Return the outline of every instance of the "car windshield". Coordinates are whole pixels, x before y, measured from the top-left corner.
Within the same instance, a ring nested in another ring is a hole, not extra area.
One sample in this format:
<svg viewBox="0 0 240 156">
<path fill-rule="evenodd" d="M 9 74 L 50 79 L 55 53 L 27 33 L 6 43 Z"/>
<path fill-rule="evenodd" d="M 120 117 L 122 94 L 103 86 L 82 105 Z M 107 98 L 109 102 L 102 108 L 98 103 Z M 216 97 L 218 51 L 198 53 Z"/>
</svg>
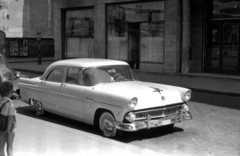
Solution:
<svg viewBox="0 0 240 156">
<path fill-rule="evenodd" d="M 83 78 L 84 84 L 88 86 L 92 86 L 101 83 L 113 83 L 123 81 L 133 81 L 138 79 L 133 72 L 129 66 L 125 65 L 120 65 L 122 66 L 107 66 L 95 68 L 88 68 L 84 70 L 84 74 Z"/>
</svg>

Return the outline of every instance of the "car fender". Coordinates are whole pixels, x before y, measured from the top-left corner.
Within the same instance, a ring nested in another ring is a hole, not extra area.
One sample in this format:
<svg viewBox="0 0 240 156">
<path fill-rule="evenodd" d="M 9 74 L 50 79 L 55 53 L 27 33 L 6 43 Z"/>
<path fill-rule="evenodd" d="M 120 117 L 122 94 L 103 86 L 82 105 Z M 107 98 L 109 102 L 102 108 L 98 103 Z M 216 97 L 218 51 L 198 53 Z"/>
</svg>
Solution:
<svg viewBox="0 0 240 156">
<path fill-rule="evenodd" d="M 38 97 L 39 91 L 39 85 L 41 81 L 38 77 L 36 78 L 31 78 L 33 79 L 20 77 L 18 82 L 18 86 L 20 90 L 20 96 L 22 97 L 22 101 L 29 102 L 29 99 L 39 100 L 39 95 Z"/>
</svg>

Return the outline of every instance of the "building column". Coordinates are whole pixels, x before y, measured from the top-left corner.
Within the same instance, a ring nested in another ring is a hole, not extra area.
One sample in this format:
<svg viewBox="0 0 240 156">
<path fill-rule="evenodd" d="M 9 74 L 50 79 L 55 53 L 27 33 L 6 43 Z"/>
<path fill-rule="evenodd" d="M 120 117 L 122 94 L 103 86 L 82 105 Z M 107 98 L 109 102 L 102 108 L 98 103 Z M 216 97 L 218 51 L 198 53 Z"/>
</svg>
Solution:
<svg viewBox="0 0 240 156">
<path fill-rule="evenodd" d="M 94 37 L 95 35 L 94 42 L 94 56 L 91 57 L 98 58 L 106 58 L 106 37 L 107 39 L 106 32 L 106 8 L 105 4 L 97 4 L 94 9 L 94 13 L 95 17 L 94 22 Z"/>
<path fill-rule="evenodd" d="M 165 1 L 165 39 L 164 58 L 164 73 L 173 74 L 178 73 L 180 70 L 180 64 L 181 40 L 181 1 L 179 0 L 169 0 Z"/>
<path fill-rule="evenodd" d="M 182 57 L 181 64 L 181 72 L 184 73 L 189 73 L 189 64 L 191 44 L 191 25 L 190 21 L 191 17 L 190 6 L 190 0 L 182 0 L 182 54 L 181 59 Z"/>
<path fill-rule="evenodd" d="M 62 54 L 63 51 L 62 46 L 65 43 L 62 43 L 62 21 L 61 8 L 62 8 L 66 6 L 65 1 L 56 1 L 54 0 L 53 3 L 54 3 L 53 6 L 54 6 L 52 10 L 52 14 L 54 14 L 53 23 L 54 23 L 53 25 L 54 33 L 53 37 L 54 39 L 54 47 L 55 51 L 54 54 L 55 60 L 59 60 L 63 59 Z"/>
</svg>

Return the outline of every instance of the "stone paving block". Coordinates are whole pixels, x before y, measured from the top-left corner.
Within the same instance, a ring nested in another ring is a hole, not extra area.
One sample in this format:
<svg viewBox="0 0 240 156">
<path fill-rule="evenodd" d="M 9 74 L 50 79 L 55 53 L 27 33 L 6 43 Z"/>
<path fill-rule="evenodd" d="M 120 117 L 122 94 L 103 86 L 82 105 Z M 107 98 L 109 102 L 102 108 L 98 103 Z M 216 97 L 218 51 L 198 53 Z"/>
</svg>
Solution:
<svg viewBox="0 0 240 156">
<path fill-rule="evenodd" d="M 192 125 L 188 127 L 200 129 L 203 132 L 207 134 L 221 138 L 228 136 L 239 136 L 240 130 L 240 110 L 227 108 L 223 107 L 214 106 L 206 104 L 202 104 L 193 102 L 190 106 L 190 109 L 193 116 L 192 122 L 187 122 Z"/>
</svg>

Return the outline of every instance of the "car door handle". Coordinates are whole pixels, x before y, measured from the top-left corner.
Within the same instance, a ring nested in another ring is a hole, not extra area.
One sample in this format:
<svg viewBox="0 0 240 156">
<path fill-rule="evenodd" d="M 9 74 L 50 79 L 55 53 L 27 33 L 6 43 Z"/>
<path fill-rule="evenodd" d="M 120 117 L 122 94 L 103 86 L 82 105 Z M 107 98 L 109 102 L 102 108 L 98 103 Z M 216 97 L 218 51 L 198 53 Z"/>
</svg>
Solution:
<svg viewBox="0 0 240 156">
<path fill-rule="evenodd" d="M 94 100 L 90 98 L 86 97 L 85 100 L 88 101 L 93 102 Z"/>
<path fill-rule="evenodd" d="M 46 82 L 45 81 L 41 81 L 41 84 L 45 84 Z"/>
<path fill-rule="evenodd" d="M 67 85 L 65 84 L 61 84 L 61 87 L 65 87 Z"/>
</svg>

